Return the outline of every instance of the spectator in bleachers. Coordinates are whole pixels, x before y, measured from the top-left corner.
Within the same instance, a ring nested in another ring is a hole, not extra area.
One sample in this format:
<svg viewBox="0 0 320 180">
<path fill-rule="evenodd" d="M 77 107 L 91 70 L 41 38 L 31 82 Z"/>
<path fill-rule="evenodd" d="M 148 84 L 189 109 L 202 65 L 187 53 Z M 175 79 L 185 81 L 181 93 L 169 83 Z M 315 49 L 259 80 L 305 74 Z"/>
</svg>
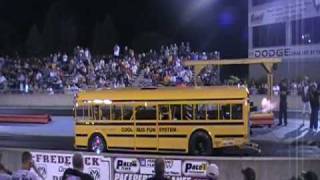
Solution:
<svg viewBox="0 0 320 180">
<path fill-rule="evenodd" d="M 2 73 L 2 80 L 6 77 L 7 87 L 12 92 L 28 93 L 39 92 L 47 92 L 51 94 L 67 91 L 71 89 L 78 89 L 102 87 L 125 87 L 132 86 L 134 81 L 138 78 L 139 74 L 144 72 L 144 77 L 141 83 L 139 80 L 137 86 L 144 86 L 146 81 L 147 84 L 157 86 L 163 84 L 174 86 L 182 84 L 187 85 L 192 84 L 193 79 L 191 69 L 184 66 L 182 61 L 186 58 L 190 58 L 191 52 L 189 43 L 181 43 L 181 45 L 173 44 L 161 47 L 160 52 L 153 50 L 143 53 L 135 55 L 135 51 L 125 46 L 123 54 L 120 54 L 120 46 L 115 45 L 114 54 L 107 56 L 93 56 L 89 50 L 78 46 L 74 48 L 73 54 L 69 55 L 65 53 L 58 52 L 50 54 L 48 57 L 36 58 L 19 58 L 21 57 L 11 58 L 8 57 L 0 59 L 0 70 Z M 211 53 L 204 53 L 209 59 Z M 209 74 L 214 76 L 214 73 Z M 199 53 L 193 52 L 198 55 Z M 213 68 L 211 71 L 215 71 Z"/>
<path fill-rule="evenodd" d="M 113 52 L 114 57 L 118 58 L 120 55 L 120 46 L 116 44 L 114 47 Z"/>
<path fill-rule="evenodd" d="M 7 88 L 7 79 L 4 75 L 4 74 L 0 72 L 0 92 L 1 90 L 5 91 Z"/>
</svg>

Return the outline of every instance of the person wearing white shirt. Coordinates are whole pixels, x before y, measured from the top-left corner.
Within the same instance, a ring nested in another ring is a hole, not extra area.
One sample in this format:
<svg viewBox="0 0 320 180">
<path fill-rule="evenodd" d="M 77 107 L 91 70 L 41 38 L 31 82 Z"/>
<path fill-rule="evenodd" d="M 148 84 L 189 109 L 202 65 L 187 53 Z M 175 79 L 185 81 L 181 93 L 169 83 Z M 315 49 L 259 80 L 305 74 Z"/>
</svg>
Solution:
<svg viewBox="0 0 320 180">
<path fill-rule="evenodd" d="M 37 168 L 36 170 L 34 163 L 32 159 L 32 154 L 29 152 L 27 151 L 22 153 L 22 165 L 21 169 L 20 169 L 13 173 L 12 178 L 12 180 L 38 180 L 38 178 L 36 174 L 31 171 L 31 169 L 32 169 L 37 172 Z"/>
<path fill-rule="evenodd" d="M 5 89 L 6 88 L 7 80 L 5 76 L 1 74 L 1 71 L 0 73 L 0 89 Z"/>
<path fill-rule="evenodd" d="M 116 44 L 116 46 L 115 44 L 113 51 L 114 49 L 114 55 L 115 57 L 119 57 L 120 53 L 120 46 Z"/>
</svg>

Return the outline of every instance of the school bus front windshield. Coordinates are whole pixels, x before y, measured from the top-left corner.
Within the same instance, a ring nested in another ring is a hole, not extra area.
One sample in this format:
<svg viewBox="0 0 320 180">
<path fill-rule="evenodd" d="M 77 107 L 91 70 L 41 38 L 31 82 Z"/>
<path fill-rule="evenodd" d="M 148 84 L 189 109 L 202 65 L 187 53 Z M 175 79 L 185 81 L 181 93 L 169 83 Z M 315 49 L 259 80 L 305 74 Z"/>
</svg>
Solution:
<svg viewBox="0 0 320 180">
<path fill-rule="evenodd" d="M 248 143 L 248 118 L 249 110 L 247 102 L 248 97 L 247 92 L 244 88 L 230 87 L 196 87 L 192 88 L 180 88 L 146 89 L 148 90 L 135 89 L 101 90 L 80 93 L 77 98 L 75 116 L 76 121 L 75 132 L 75 147 L 97 151 L 125 150 L 130 151 L 173 152 L 187 153 L 201 155 L 210 155 L 214 148 L 230 146 L 240 146 Z"/>
</svg>

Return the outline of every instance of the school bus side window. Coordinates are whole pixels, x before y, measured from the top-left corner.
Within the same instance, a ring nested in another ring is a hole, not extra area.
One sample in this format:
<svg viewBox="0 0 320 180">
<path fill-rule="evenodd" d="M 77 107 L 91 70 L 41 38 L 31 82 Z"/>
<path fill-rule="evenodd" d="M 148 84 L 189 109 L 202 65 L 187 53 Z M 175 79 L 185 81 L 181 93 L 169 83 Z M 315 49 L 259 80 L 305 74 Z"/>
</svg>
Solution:
<svg viewBox="0 0 320 180">
<path fill-rule="evenodd" d="M 123 119 L 120 117 L 122 116 L 121 113 L 121 105 L 112 105 L 111 108 L 110 112 L 111 110 L 111 120 L 119 120 Z"/>
<path fill-rule="evenodd" d="M 243 119 L 242 117 L 243 113 L 242 104 L 232 104 L 232 115 L 231 119 L 235 120 L 239 120 Z"/>
<path fill-rule="evenodd" d="M 133 114 L 134 116 L 133 112 L 133 108 L 135 107 L 128 105 L 123 105 L 122 108 L 122 112 L 123 120 L 133 120 Z"/>
<path fill-rule="evenodd" d="M 92 118 L 90 108 L 91 110 L 91 107 L 87 105 L 83 105 L 78 107 L 77 108 L 77 120 L 91 120 Z"/>
<path fill-rule="evenodd" d="M 197 111 L 197 119 L 202 120 L 206 120 L 207 118 L 207 109 L 208 105 L 206 104 L 198 104 L 196 105 Z"/>
<path fill-rule="evenodd" d="M 182 111 L 183 116 L 183 120 L 194 120 L 195 116 L 195 108 L 193 104 L 187 104 L 186 106 L 186 104 L 182 106 L 182 109 L 183 113 Z"/>
<path fill-rule="evenodd" d="M 92 108 L 92 115 L 94 120 L 102 120 L 102 115 L 101 106 L 97 105 L 93 105 Z"/>
<path fill-rule="evenodd" d="M 156 106 L 136 106 L 136 120 L 156 120 Z"/>
<path fill-rule="evenodd" d="M 219 120 L 219 114 L 220 116 L 219 111 L 219 105 L 217 104 L 208 104 L 207 107 L 207 114 L 208 120 Z"/>
<path fill-rule="evenodd" d="M 110 105 L 105 105 L 101 106 L 101 108 L 102 120 L 110 120 Z"/>
<path fill-rule="evenodd" d="M 158 106 L 159 112 L 159 119 L 162 120 L 171 120 L 171 110 L 170 105 L 162 104 Z"/>
<path fill-rule="evenodd" d="M 182 112 L 182 105 L 180 104 L 173 104 L 175 105 L 170 105 L 172 116 L 171 115 L 172 119 L 173 120 L 182 120 L 182 115 L 183 117 Z"/>
<path fill-rule="evenodd" d="M 231 118 L 231 105 L 229 104 L 225 104 L 227 105 L 221 105 L 220 114 L 221 114 L 220 116 L 220 120 L 230 120 Z"/>
</svg>

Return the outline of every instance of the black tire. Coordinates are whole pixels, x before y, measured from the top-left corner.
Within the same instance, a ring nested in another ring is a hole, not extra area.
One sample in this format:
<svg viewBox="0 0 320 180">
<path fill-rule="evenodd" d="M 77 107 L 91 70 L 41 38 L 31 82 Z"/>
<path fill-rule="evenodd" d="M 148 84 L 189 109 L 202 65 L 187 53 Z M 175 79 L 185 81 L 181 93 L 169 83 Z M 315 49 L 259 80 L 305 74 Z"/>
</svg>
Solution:
<svg viewBox="0 0 320 180">
<path fill-rule="evenodd" d="M 210 137 L 207 133 L 202 131 L 198 131 L 198 132 L 193 133 L 189 141 L 189 153 L 193 155 L 205 156 L 209 156 L 212 155 L 213 150 L 212 145 L 212 141 Z"/>
<path fill-rule="evenodd" d="M 88 144 L 88 150 L 92 152 L 96 152 L 98 154 L 102 152 L 106 152 L 107 151 L 107 147 L 106 142 L 102 135 L 98 134 L 93 134 L 90 138 Z"/>
</svg>

